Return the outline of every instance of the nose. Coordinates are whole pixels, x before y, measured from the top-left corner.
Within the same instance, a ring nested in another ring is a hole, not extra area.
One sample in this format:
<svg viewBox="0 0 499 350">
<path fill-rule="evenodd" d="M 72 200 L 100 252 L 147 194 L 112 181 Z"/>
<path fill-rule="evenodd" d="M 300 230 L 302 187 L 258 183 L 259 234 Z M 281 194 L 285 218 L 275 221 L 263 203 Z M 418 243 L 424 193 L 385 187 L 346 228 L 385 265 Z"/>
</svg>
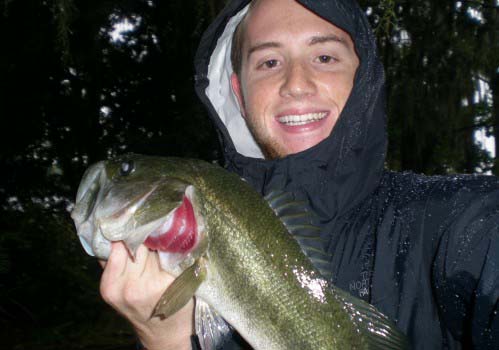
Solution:
<svg viewBox="0 0 499 350">
<path fill-rule="evenodd" d="M 306 67 L 303 63 L 295 62 L 297 63 L 290 64 L 287 68 L 285 78 L 283 83 L 280 89 L 280 93 L 282 97 L 286 97 L 301 98 L 315 94 L 316 90 L 316 86 L 313 80 L 311 73 Z"/>
</svg>

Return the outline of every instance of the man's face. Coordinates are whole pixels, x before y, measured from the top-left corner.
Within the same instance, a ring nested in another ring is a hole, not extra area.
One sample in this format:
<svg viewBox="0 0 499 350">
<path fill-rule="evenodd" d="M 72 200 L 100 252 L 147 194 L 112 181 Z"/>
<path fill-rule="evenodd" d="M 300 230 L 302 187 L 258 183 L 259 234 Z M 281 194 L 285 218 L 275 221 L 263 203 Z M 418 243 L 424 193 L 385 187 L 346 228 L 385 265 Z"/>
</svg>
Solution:
<svg viewBox="0 0 499 350">
<path fill-rule="evenodd" d="M 239 78 L 234 74 L 231 79 L 233 89 L 242 107 L 244 117 L 256 140 L 268 158 L 278 158 L 310 148 L 329 136 L 347 100 L 352 88 L 355 73 L 359 63 L 352 40 L 347 33 L 311 12 L 293 0 L 262 0 L 257 2 L 246 19 L 242 55 L 242 70 Z"/>
</svg>

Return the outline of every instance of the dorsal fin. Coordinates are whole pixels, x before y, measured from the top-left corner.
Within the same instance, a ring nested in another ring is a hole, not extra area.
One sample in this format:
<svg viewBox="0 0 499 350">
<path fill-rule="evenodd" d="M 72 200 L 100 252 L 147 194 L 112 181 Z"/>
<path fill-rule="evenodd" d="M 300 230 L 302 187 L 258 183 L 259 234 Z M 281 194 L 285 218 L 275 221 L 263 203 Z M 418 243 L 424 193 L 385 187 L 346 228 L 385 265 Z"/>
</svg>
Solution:
<svg viewBox="0 0 499 350">
<path fill-rule="evenodd" d="M 264 197 L 291 234 L 298 242 L 304 254 L 306 255 L 327 281 L 331 281 L 332 271 L 330 257 L 324 250 L 325 241 L 321 236 L 321 230 L 318 224 L 318 217 L 310 206 L 307 200 L 297 200 L 293 193 L 281 190 L 272 190 Z"/>
<path fill-rule="evenodd" d="M 332 272 L 330 257 L 325 251 L 317 216 L 306 200 L 296 200 L 294 195 L 289 192 L 273 190 L 264 197 L 276 214 L 282 221 L 288 230 L 298 242 L 302 250 L 327 281 L 331 282 Z M 406 349 L 410 348 L 406 338 L 391 321 L 373 306 L 362 300 L 352 296 L 348 293 L 330 284 L 331 291 L 333 295 L 351 317 L 356 326 L 366 338 L 369 350 L 385 350 Z"/>
</svg>

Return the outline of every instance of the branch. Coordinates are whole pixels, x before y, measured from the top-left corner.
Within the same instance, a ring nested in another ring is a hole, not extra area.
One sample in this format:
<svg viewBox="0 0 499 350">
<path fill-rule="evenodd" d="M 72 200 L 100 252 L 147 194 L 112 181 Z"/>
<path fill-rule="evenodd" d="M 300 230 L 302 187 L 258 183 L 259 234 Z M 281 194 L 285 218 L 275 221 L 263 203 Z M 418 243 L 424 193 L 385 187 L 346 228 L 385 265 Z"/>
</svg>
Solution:
<svg viewBox="0 0 499 350">
<path fill-rule="evenodd" d="M 478 80 L 479 80 L 486 83 L 490 86 L 490 80 L 488 80 L 480 76 L 478 76 Z"/>
<path fill-rule="evenodd" d="M 465 3 L 477 5 L 483 8 L 491 9 L 495 10 L 499 10 L 499 6 L 489 5 L 488 5 L 481 1 L 475 0 L 461 0 L 460 3 Z M 368 6 L 376 7 L 380 5 L 380 0 L 371 0 L 369 1 L 365 1 L 364 4 Z M 410 3 L 410 1 L 403 1 L 399 0 L 395 2 L 399 5 L 402 5 Z"/>
<path fill-rule="evenodd" d="M 478 123 L 470 125 L 455 129 L 453 130 L 457 133 L 475 129 L 485 127 L 491 127 L 495 128 L 498 127 L 498 124 L 487 122 L 480 122 L 482 123 Z"/>
</svg>

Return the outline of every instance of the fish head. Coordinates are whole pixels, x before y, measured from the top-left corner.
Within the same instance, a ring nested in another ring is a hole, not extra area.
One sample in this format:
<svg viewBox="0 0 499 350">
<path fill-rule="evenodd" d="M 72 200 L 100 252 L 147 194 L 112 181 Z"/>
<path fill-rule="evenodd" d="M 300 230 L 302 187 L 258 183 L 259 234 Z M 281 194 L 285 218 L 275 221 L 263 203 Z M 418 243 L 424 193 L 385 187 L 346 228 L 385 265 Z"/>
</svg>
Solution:
<svg viewBox="0 0 499 350">
<path fill-rule="evenodd" d="M 100 162 L 93 165 L 86 171 L 78 189 L 75 207 L 71 215 L 74 221 L 81 243 L 88 254 L 106 260 L 110 254 L 111 242 L 123 241 L 133 259 L 140 244 L 145 244 L 148 248 L 159 252 L 162 267 L 171 273 L 177 275 L 203 253 L 206 247 L 205 225 L 194 186 L 187 181 L 178 177 L 165 162 L 134 155 L 130 155 L 114 160 Z"/>
</svg>

